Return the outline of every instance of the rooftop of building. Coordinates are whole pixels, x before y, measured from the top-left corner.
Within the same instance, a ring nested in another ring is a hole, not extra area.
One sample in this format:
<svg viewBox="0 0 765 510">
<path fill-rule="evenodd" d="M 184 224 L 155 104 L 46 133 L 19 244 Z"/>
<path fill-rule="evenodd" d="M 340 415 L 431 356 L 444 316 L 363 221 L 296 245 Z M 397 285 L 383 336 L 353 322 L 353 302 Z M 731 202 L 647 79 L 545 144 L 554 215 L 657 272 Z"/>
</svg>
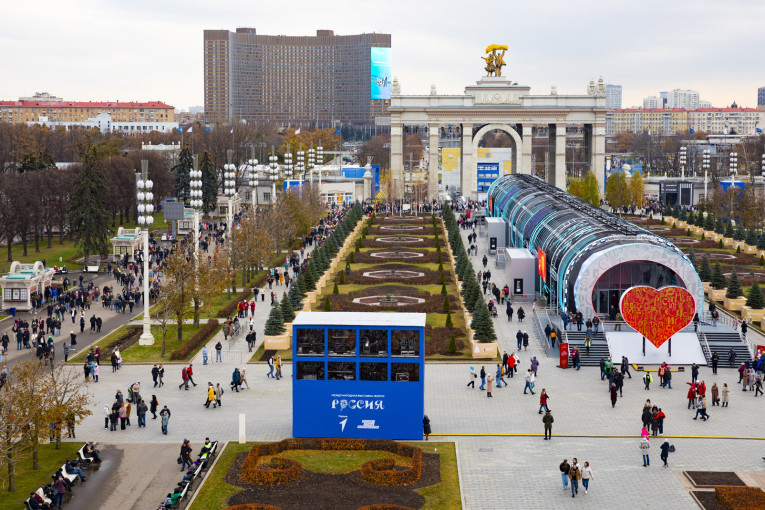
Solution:
<svg viewBox="0 0 765 510">
<path fill-rule="evenodd" d="M 17 100 L 15 101 L 0 101 L 0 106 L 31 107 L 68 108 L 146 108 L 173 109 L 174 107 L 160 101 L 140 102 L 112 102 L 108 101 L 102 102 L 53 101 L 39 101 Z"/>
<path fill-rule="evenodd" d="M 689 112 L 687 113 L 696 112 L 757 112 L 762 111 L 755 108 L 737 108 L 728 107 L 724 108 L 701 108 L 688 110 L 680 108 L 663 108 L 649 109 L 639 108 L 617 109 L 609 110 L 608 113 L 670 113 Z"/>
</svg>

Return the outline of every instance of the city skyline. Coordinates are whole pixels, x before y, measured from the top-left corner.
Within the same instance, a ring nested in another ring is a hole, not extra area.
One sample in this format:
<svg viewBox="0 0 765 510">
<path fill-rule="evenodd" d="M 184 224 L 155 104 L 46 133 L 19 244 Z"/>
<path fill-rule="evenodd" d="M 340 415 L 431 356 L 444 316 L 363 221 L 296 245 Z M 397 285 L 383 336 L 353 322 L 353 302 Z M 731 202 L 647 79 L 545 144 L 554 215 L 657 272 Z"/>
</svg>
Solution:
<svg viewBox="0 0 765 510">
<path fill-rule="evenodd" d="M 623 108 L 642 104 L 642 98 L 660 90 L 693 89 L 718 108 L 736 102 L 743 107 L 757 106 L 757 91 L 765 82 L 745 48 L 758 48 L 765 39 L 758 22 L 765 17 L 765 5 L 739 0 L 728 2 L 723 10 L 710 1 L 665 3 L 651 0 L 639 8 L 596 0 L 573 4 L 556 0 L 542 5 L 499 5 L 467 12 L 463 4 L 450 0 L 438 4 L 439 9 L 395 0 L 386 4 L 361 4 L 329 0 L 318 11 L 313 3 L 297 1 L 292 12 L 306 13 L 301 18 L 286 17 L 280 5 L 257 5 L 235 0 L 228 2 L 225 12 L 211 3 L 171 1 L 160 3 L 141 1 L 106 6 L 94 1 L 76 1 L 64 4 L 43 0 L 33 12 L 19 2 L 4 6 L 6 23 L 0 33 L 4 47 L 15 49 L 6 54 L 5 79 L 0 84 L 0 99 L 12 100 L 44 90 L 70 101 L 163 101 L 181 110 L 203 103 L 203 29 L 233 29 L 238 26 L 254 26 L 259 34 L 312 35 L 319 29 L 329 29 L 340 35 L 375 32 L 392 34 L 393 75 L 399 78 L 403 94 L 428 94 L 433 83 L 439 93 L 459 94 L 483 74 L 481 57 L 486 46 L 495 43 L 509 45 L 505 73 L 509 79 L 532 87 L 532 94 L 547 94 L 554 84 L 560 93 L 585 94 L 588 81 L 602 76 L 607 83 L 623 85 Z"/>
</svg>

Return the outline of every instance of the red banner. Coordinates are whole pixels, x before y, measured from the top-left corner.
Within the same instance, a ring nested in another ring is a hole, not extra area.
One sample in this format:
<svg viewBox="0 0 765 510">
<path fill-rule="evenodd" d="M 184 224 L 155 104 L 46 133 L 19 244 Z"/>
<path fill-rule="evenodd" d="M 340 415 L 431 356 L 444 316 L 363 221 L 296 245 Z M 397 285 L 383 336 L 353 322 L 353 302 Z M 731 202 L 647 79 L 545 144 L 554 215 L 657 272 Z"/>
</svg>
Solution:
<svg viewBox="0 0 765 510">
<path fill-rule="evenodd" d="M 569 363 L 569 348 L 568 350 L 569 344 L 567 343 L 559 343 L 560 355 L 560 368 L 567 368 Z"/>
<path fill-rule="evenodd" d="M 546 254 L 538 247 L 538 274 L 542 279 L 547 284 L 546 275 Z"/>
</svg>

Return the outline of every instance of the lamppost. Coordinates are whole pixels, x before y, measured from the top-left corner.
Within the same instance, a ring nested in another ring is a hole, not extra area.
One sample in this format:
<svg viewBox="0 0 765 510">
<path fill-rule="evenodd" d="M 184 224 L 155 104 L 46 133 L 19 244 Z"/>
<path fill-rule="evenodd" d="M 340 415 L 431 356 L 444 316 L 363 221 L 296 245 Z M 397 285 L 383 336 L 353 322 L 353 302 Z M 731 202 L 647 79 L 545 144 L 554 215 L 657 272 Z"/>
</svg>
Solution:
<svg viewBox="0 0 765 510">
<path fill-rule="evenodd" d="M 190 197 L 191 195 L 190 206 L 194 209 L 193 224 L 194 246 L 194 251 L 195 257 L 198 257 L 199 247 L 199 213 L 203 205 L 202 179 L 202 172 L 198 167 L 198 155 L 192 155 L 193 161 L 193 168 L 190 172 Z"/>
<path fill-rule="evenodd" d="M 680 148 L 680 158 L 681 174 L 681 178 L 684 179 L 685 175 L 684 176 L 685 167 L 687 160 L 686 156 L 687 154 L 687 148 L 684 146 Z"/>
<path fill-rule="evenodd" d="M 258 159 L 249 159 L 247 165 L 247 177 L 249 181 L 249 185 L 252 191 L 252 196 L 253 214 L 257 206 L 257 188 L 259 183 L 258 180 L 258 169 L 257 171 Z"/>
<path fill-rule="evenodd" d="M 731 152 L 729 156 L 729 162 L 731 181 L 731 186 L 732 186 L 736 176 L 737 172 L 737 152 Z"/>
<path fill-rule="evenodd" d="M 765 180 L 765 152 L 762 156 L 762 162 L 761 171 L 764 182 Z"/>
<path fill-rule="evenodd" d="M 224 193 L 228 198 L 227 223 L 227 229 L 230 234 L 233 224 L 233 196 L 235 192 L 236 180 L 236 166 L 230 162 L 224 165 Z M 229 154 L 229 162 L 231 158 L 230 154 L 231 151 L 227 151 Z"/>
<path fill-rule="evenodd" d="M 703 151 L 702 164 L 704 172 L 704 194 L 705 200 L 708 200 L 707 190 L 708 180 L 708 174 L 710 167 L 711 151 L 707 149 Z"/>
<path fill-rule="evenodd" d="M 272 193 L 271 200 L 272 204 L 276 202 L 276 189 L 275 184 L 278 178 L 278 158 L 274 152 L 274 147 L 272 144 L 271 151 L 271 156 L 269 156 L 269 164 L 268 175 L 269 179 L 272 183 Z"/>
<path fill-rule="evenodd" d="M 323 166 L 324 151 L 322 146 L 318 146 L 316 150 L 316 166 L 318 166 L 319 180 L 319 192 L 321 196 L 321 174 Z"/>
<path fill-rule="evenodd" d="M 314 169 L 316 162 L 316 151 L 313 147 L 313 143 L 308 151 L 307 170 L 310 176 L 310 183 L 313 184 L 313 175 Z M 305 181 L 305 176 L 304 179 Z"/>
<path fill-rule="evenodd" d="M 147 227 L 143 235 L 144 246 L 143 251 L 143 283 L 144 299 L 143 332 L 139 339 L 139 345 L 154 345 L 154 338 L 151 332 L 149 305 L 149 228 L 153 221 L 153 194 L 151 191 L 153 187 L 153 182 L 148 179 L 148 160 L 141 160 L 141 176 L 136 183 L 137 191 L 137 210 L 139 214 L 137 220 L 139 225 Z"/>
<path fill-rule="evenodd" d="M 283 171 L 284 175 L 287 180 L 291 179 L 293 175 L 293 157 L 291 152 L 286 152 L 283 157 L 284 159 L 284 164 Z"/>
</svg>

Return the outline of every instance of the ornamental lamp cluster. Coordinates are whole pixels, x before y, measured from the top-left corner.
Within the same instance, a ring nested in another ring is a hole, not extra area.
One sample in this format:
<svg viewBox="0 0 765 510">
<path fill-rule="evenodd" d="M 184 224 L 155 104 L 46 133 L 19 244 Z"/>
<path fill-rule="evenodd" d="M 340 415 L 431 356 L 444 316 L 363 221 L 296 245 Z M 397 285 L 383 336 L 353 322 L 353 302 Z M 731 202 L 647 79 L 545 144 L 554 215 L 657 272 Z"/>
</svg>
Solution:
<svg viewBox="0 0 765 510">
<path fill-rule="evenodd" d="M 295 169 L 298 175 L 304 175 L 305 171 L 305 151 L 303 151 L 301 145 L 301 149 L 297 151 L 296 156 L 296 167 Z"/>
<path fill-rule="evenodd" d="M 247 177 L 249 182 L 249 186 L 254 189 L 258 186 L 258 173 L 257 169 L 258 161 L 257 159 L 249 159 L 246 166 Z"/>
<path fill-rule="evenodd" d="M 190 198 L 191 196 L 190 204 L 193 209 L 201 209 L 203 205 L 202 179 L 202 171 L 198 169 L 193 169 L 189 172 L 190 176 Z"/>
<path fill-rule="evenodd" d="M 735 177 L 737 170 L 738 163 L 737 162 L 737 153 L 735 152 L 731 152 L 729 156 L 730 173 L 732 177 Z"/>
<path fill-rule="evenodd" d="M 284 174 L 287 179 L 291 178 L 293 174 L 293 158 L 291 152 L 286 152 L 284 155 Z"/>
<path fill-rule="evenodd" d="M 151 191 L 153 187 L 153 183 L 150 179 L 143 180 L 141 177 L 137 182 L 137 210 L 139 214 L 137 220 L 139 225 L 143 225 L 150 226 L 153 222 L 153 216 L 154 208 L 152 203 L 154 197 Z"/>
<path fill-rule="evenodd" d="M 229 197 L 233 196 L 235 192 L 236 180 L 236 166 L 233 164 L 224 164 L 224 180 L 223 184 L 224 188 L 224 194 Z"/>
<path fill-rule="evenodd" d="M 273 154 L 273 151 L 272 154 L 269 158 L 269 170 L 268 168 L 269 180 L 274 182 L 278 180 L 278 157 Z"/>
</svg>

